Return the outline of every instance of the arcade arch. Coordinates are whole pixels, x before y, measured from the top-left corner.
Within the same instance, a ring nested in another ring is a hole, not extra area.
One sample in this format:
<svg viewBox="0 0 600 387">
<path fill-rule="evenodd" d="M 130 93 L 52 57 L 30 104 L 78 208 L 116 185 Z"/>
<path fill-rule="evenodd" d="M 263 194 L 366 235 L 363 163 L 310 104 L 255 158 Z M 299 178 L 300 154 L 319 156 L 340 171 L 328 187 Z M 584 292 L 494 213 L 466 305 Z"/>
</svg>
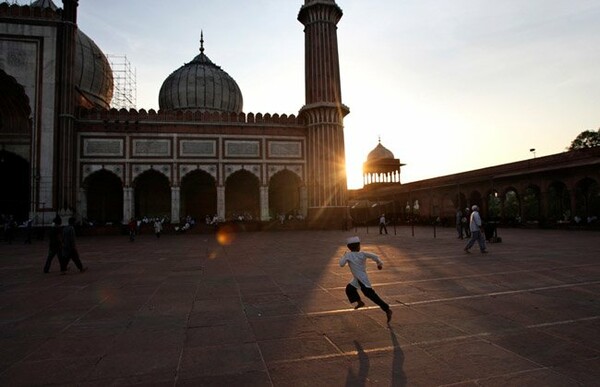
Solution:
<svg viewBox="0 0 600 387">
<path fill-rule="evenodd" d="M 509 188 L 505 191 L 502 206 L 502 215 L 504 219 L 510 223 L 517 222 L 520 217 L 520 209 L 521 205 L 519 196 L 517 192 L 514 188 Z"/>
<path fill-rule="evenodd" d="M 135 201 L 135 211 L 134 213 L 136 218 L 141 218 L 145 216 L 150 217 L 161 217 L 165 216 L 170 217 L 171 211 L 171 190 L 169 180 L 165 175 L 151 168 L 139 175 L 133 182 Z"/>
<path fill-rule="evenodd" d="M 558 181 L 554 181 L 548 186 L 547 199 L 548 206 L 547 211 L 548 220 L 557 221 L 568 220 L 571 215 L 571 207 L 569 191 L 566 185 L 562 182 Z"/>
<path fill-rule="evenodd" d="M 94 223 L 104 223 L 111 222 L 117 224 L 123 219 L 123 187 L 120 178 L 113 173 L 104 169 L 93 173 L 84 180 L 84 189 L 86 190 L 87 204 L 87 218 Z"/>
<path fill-rule="evenodd" d="M 0 213 L 13 216 L 15 220 L 22 221 L 29 218 L 29 213 L 34 207 L 32 202 L 31 171 L 31 163 L 28 159 L 31 145 L 31 107 L 23 86 L 0 68 L 0 144 L 2 148 L 0 152 L 0 180 L 4 189 L 0 189 Z M 26 145 L 26 152 L 13 153 L 11 147 L 16 141 L 19 146 Z M 10 137 L 10 143 L 6 140 Z"/>
<path fill-rule="evenodd" d="M 225 199 L 226 217 L 230 218 L 241 215 L 248 219 L 248 215 L 253 219 L 260 219 L 260 184 L 258 178 L 250 172 L 242 169 L 235 172 L 227 178 L 225 186 Z"/>
<path fill-rule="evenodd" d="M 482 198 L 482 194 L 478 191 L 473 191 L 470 193 L 469 200 L 469 210 L 471 206 L 476 205 L 482 208 L 483 199 Z"/>
<path fill-rule="evenodd" d="M 488 219 L 493 220 L 498 220 L 502 215 L 502 200 L 497 190 L 491 190 L 488 195 L 486 206 L 486 211 Z"/>
<path fill-rule="evenodd" d="M 191 216 L 196 219 L 204 219 L 207 215 L 214 216 L 217 212 L 217 191 L 215 179 L 211 175 L 204 171 L 200 170 L 195 170 L 185 175 L 181 181 L 181 199 L 180 216 Z"/>
<path fill-rule="evenodd" d="M 272 218 L 274 218 L 279 214 L 295 214 L 301 210 L 301 179 L 294 173 L 288 170 L 282 170 L 271 177 L 269 184 L 269 211 Z"/>
<path fill-rule="evenodd" d="M 0 150 L 0 180 L 4 188 L 0 190 L 0 214 L 8 215 L 12 215 L 15 220 L 20 221 L 24 221 L 29 217 L 30 203 L 30 167 L 29 162 L 14 153 Z"/>
<path fill-rule="evenodd" d="M 22 85 L 17 82 L 14 78 L 10 76 L 0 69 L 0 90 L 3 90 L 0 94 L 0 134 L 13 134 L 24 135 L 28 137 L 31 135 L 31 125 L 30 121 L 31 113 L 31 109 L 28 98 Z"/>
<path fill-rule="evenodd" d="M 591 178 L 587 177 L 576 183 L 575 194 L 576 202 L 575 209 L 576 215 L 585 219 L 589 217 L 600 217 L 600 187 L 599 182 Z"/>
<path fill-rule="evenodd" d="M 535 185 L 529 185 L 525 190 L 522 199 L 522 205 L 523 219 L 526 221 L 538 221 L 540 217 L 541 209 L 540 192 L 541 192 L 539 187 Z"/>
</svg>

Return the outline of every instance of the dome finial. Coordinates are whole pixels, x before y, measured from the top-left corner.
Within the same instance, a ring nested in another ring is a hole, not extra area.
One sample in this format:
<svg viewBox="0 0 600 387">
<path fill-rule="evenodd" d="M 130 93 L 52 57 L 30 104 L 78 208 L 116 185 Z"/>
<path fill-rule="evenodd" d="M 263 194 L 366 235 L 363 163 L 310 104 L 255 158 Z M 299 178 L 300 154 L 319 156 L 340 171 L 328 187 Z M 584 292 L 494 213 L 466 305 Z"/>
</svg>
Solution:
<svg viewBox="0 0 600 387">
<path fill-rule="evenodd" d="M 203 30 L 201 30 L 201 35 L 200 44 L 201 42 L 200 49 L 200 53 L 203 54 L 204 50 L 203 44 L 204 44 L 203 34 Z"/>
<path fill-rule="evenodd" d="M 378 139 L 378 143 L 381 144 L 381 137 L 379 134 Z"/>
</svg>

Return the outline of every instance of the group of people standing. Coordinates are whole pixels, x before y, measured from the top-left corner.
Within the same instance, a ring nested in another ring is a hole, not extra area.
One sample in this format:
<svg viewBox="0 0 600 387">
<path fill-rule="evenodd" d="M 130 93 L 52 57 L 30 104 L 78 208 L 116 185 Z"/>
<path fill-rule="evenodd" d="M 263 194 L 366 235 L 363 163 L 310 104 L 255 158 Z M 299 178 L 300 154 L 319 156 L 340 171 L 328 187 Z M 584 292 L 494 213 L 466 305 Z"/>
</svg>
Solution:
<svg viewBox="0 0 600 387">
<path fill-rule="evenodd" d="M 44 273 L 49 273 L 52 261 L 55 256 L 58 257 L 61 274 L 66 274 L 69 262 L 73 261 L 78 270 L 82 273 L 86 271 L 88 267 L 84 267 L 80 259 L 78 250 L 76 246 L 76 235 L 74 226 L 76 221 L 75 217 L 70 217 L 66 227 L 62 227 L 62 219 L 57 215 L 53 221 L 53 225 L 49 232 L 49 249 L 47 258 L 43 269 Z"/>
<path fill-rule="evenodd" d="M 163 228 L 163 224 L 166 220 L 166 218 L 159 218 L 149 219 L 145 217 L 143 220 L 136 220 L 135 218 L 131 218 L 127 226 L 129 237 L 129 239 L 132 243 L 135 239 L 135 236 L 139 233 L 143 224 L 148 224 L 152 223 L 153 230 L 157 239 L 160 238 Z"/>
</svg>

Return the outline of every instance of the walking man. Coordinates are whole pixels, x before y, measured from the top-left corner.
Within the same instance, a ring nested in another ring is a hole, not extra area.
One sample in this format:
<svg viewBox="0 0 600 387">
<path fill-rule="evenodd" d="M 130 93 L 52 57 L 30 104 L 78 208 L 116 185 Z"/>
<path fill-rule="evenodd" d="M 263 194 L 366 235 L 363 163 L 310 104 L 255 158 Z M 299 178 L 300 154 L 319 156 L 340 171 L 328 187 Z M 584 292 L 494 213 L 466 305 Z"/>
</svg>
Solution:
<svg viewBox="0 0 600 387">
<path fill-rule="evenodd" d="M 157 240 L 159 238 L 163 227 L 160 219 L 156 218 L 154 222 L 154 229 Z"/>
<path fill-rule="evenodd" d="M 472 205 L 472 212 L 470 218 L 470 224 L 471 238 L 468 243 L 463 250 L 467 253 L 470 253 L 470 248 L 477 242 L 478 242 L 481 253 L 487 253 L 483 231 L 481 218 L 479 212 L 479 207 L 476 205 Z"/>
<path fill-rule="evenodd" d="M 63 259 L 61 269 L 61 274 L 66 274 L 68 264 L 71 259 L 82 274 L 84 272 L 88 269 L 82 265 L 76 245 L 76 236 L 74 227 L 75 223 L 75 217 L 70 217 L 68 221 L 69 225 L 64 228 L 63 233 L 63 244 L 62 249 Z"/>
<path fill-rule="evenodd" d="M 379 233 L 382 234 L 382 231 L 385 231 L 385 234 L 389 234 L 388 233 L 386 225 L 386 221 L 385 214 L 382 213 L 379 220 Z"/>
<path fill-rule="evenodd" d="M 61 218 L 58 215 L 53 222 L 53 227 L 49 231 L 49 248 L 47 258 L 43 269 L 44 273 L 48 273 L 54 256 L 57 256 L 59 263 L 61 267 L 63 266 L 62 262 L 61 245 L 61 236 L 60 229 L 62 222 Z"/>
</svg>

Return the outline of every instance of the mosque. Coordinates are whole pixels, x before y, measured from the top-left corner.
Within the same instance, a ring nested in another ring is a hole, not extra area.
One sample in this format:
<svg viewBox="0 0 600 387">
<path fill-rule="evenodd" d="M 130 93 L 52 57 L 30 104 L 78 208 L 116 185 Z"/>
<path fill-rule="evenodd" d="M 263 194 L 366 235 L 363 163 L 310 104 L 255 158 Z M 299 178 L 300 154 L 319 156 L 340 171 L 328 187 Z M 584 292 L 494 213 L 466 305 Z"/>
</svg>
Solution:
<svg viewBox="0 0 600 387">
<path fill-rule="evenodd" d="M 240 218 L 265 221 L 284 215 L 305 219 L 310 228 L 341 228 L 351 219 L 359 224 L 378 219 L 383 212 L 396 221 L 452 221 L 458 210 L 478 205 L 486 217 L 503 221 L 558 224 L 572 223 L 574 219 L 588 219 L 595 223 L 600 215 L 600 147 L 567 152 L 400 185 L 400 160 L 379 142 L 363 165 L 364 189 L 347 191 L 343 119 L 350 111 L 342 102 L 336 26 L 343 14 L 335 0 L 303 0 L 297 20 L 305 26 L 305 102 L 297 114 L 253 113 L 243 111 L 243 94 L 233 77 L 208 57 L 201 37 L 199 51 L 190 47 L 190 61 L 172 72 L 164 81 L 158 95 L 159 110 L 111 109 L 114 88 L 113 74 L 106 57 L 93 40 L 76 27 L 78 0 L 62 0 L 62 9 L 49 0 L 37 0 L 26 6 L 0 3 L 0 181 L 0 214 L 13 214 L 16 219 L 35 219 L 36 224 L 49 224 L 55 215 L 89 220 L 94 223 L 127 223 L 131 218 L 166 217 L 174 224 L 189 216 L 199 219 L 209 216 L 224 220 Z"/>
<path fill-rule="evenodd" d="M 20 218 L 35 218 L 37 223 L 49 223 L 55 214 L 104 223 L 126 222 L 131 218 L 165 216 L 174 224 L 187 215 L 203 219 L 208 215 L 226 219 L 237 217 L 265 221 L 281 214 L 292 214 L 307 220 L 309 226 L 317 228 L 339 227 L 348 215 L 343 120 L 350 110 L 342 103 L 336 26 L 343 13 L 334 0 L 305 0 L 299 11 L 298 21 L 304 25 L 305 45 L 305 103 L 296 114 L 244 113 L 242 92 L 233 77 L 209 58 L 202 38 L 199 49 L 190 47 L 190 61 L 174 71 L 165 79 L 159 92 L 159 110 L 112 110 L 113 75 L 105 54 L 77 25 L 78 0 L 63 0 L 61 9 L 50 0 L 37 0 L 28 5 L 0 4 L 0 176 L 4 183 L 0 196 L 0 212 Z"/>
</svg>

